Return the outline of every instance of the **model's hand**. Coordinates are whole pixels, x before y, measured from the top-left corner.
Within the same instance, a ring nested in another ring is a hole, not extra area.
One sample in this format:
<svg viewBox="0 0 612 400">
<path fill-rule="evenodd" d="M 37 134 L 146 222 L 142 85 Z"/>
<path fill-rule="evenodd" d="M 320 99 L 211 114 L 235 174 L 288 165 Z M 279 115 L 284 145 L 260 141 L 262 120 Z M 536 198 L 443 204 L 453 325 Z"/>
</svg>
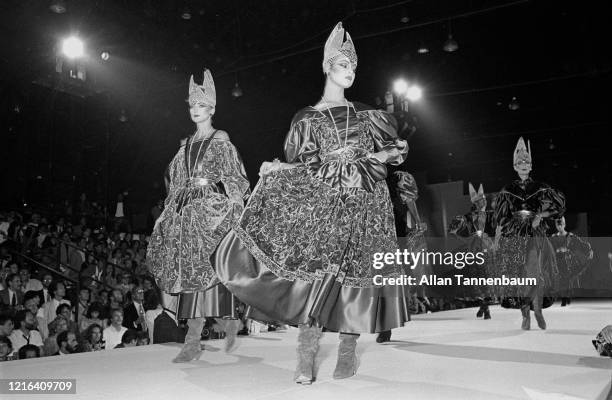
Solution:
<svg viewBox="0 0 612 400">
<path fill-rule="evenodd" d="M 602 329 L 601 333 L 603 337 L 608 343 L 612 343 L 612 325 L 608 325 Z"/>
</svg>

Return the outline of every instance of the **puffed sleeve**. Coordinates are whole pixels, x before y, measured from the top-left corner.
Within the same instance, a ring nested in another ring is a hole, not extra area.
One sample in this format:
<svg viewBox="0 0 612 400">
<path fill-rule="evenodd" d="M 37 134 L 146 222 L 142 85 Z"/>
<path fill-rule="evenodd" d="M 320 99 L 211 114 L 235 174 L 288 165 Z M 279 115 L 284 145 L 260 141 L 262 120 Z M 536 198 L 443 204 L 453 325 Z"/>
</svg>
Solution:
<svg viewBox="0 0 612 400">
<path fill-rule="evenodd" d="M 377 158 L 384 163 L 394 165 L 398 165 L 405 161 L 409 149 L 406 141 L 400 139 L 397 134 L 397 120 L 390 114 L 380 110 L 370 110 L 368 113 L 370 117 L 371 125 L 371 132 L 377 153 Z"/>
<path fill-rule="evenodd" d="M 222 148 L 220 160 L 220 167 L 221 181 L 229 198 L 234 203 L 242 206 L 244 202 L 244 198 L 249 194 L 249 183 L 242 160 L 235 146 L 227 139 L 222 142 Z"/>
<path fill-rule="evenodd" d="M 565 211 L 565 198 L 564 194 L 560 191 L 556 189 L 549 187 L 545 187 L 540 193 L 539 201 L 542 206 L 542 211 L 548 211 L 551 218 L 559 218 L 564 215 Z"/>
<path fill-rule="evenodd" d="M 285 140 L 284 147 L 285 156 L 288 163 L 303 163 L 310 169 L 316 171 L 320 166 L 321 161 L 319 156 L 320 146 L 311 125 L 310 118 L 300 112 L 294 117 Z"/>
</svg>

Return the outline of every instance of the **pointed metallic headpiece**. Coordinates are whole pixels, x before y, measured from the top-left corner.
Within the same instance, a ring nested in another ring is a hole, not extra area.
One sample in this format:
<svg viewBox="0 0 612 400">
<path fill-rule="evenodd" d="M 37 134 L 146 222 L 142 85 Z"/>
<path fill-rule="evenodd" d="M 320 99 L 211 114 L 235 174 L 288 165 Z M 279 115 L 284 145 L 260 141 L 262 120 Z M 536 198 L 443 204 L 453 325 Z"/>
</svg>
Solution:
<svg viewBox="0 0 612 400">
<path fill-rule="evenodd" d="M 344 41 L 345 30 L 342 27 L 342 23 L 339 21 L 329 36 L 324 47 L 323 67 L 323 71 L 327 73 L 328 69 L 339 56 L 346 56 L 351 63 L 353 70 L 355 70 L 357 66 L 357 56 L 353 42 L 348 32 L 346 32 L 346 41 Z"/>
<path fill-rule="evenodd" d="M 211 107 L 216 107 L 216 94 L 214 82 L 211 74 L 209 69 L 205 69 L 204 74 L 203 85 L 198 85 L 194 83 L 193 75 L 191 75 L 189 85 L 189 95 L 188 102 L 190 106 L 192 106 L 198 103 L 203 103 Z"/>
<path fill-rule="evenodd" d="M 522 162 L 527 162 L 525 163 L 532 164 L 532 160 L 529 140 L 526 147 L 524 140 L 520 137 L 514 151 L 513 161 L 513 165 L 517 166 L 516 165 Z"/>
<path fill-rule="evenodd" d="M 477 192 L 472 184 L 473 183 L 469 183 L 468 189 L 469 188 L 470 199 L 472 203 L 474 203 L 479 200 L 481 199 L 485 199 L 485 196 L 482 183 L 481 183 Z"/>
</svg>

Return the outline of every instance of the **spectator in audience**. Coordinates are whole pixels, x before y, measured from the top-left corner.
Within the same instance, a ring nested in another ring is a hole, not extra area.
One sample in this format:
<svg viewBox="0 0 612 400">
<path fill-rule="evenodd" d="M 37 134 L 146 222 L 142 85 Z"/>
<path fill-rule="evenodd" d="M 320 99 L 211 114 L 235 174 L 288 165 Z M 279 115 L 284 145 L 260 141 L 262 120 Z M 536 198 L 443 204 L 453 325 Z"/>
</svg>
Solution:
<svg viewBox="0 0 612 400">
<path fill-rule="evenodd" d="M 67 321 L 68 327 L 68 331 L 78 333 L 78 328 L 77 324 L 73 319 L 73 314 L 69 305 L 67 304 L 60 304 L 56 310 L 57 317 L 62 317 Z"/>
<path fill-rule="evenodd" d="M 0 337 L 6 337 L 10 336 L 14 329 L 14 324 L 11 316 L 7 314 L 0 314 Z"/>
<path fill-rule="evenodd" d="M 163 311 L 163 307 L 160 303 L 160 300 L 156 289 L 150 289 L 145 291 L 143 304 L 145 311 L 145 320 L 150 342 L 153 342 L 153 334 L 154 330 L 155 320 Z"/>
<path fill-rule="evenodd" d="M 26 266 L 20 267 L 19 273 L 21 280 L 21 289 L 23 293 L 30 291 L 39 291 L 43 289 L 43 286 L 41 281 L 37 279 L 31 279 L 31 273 L 30 268 Z"/>
<path fill-rule="evenodd" d="M 121 343 L 121 339 L 123 335 L 128 329 L 122 325 L 123 319 L 123 311 L 120 309 L 113 309 L 111 313 L 111 325 L 103 330 L 103 335 L 106 344 L 104 349 L 114 349 L 117 345 Z"/>
<path fill-rule="evenodd" d="M 18 274 L 12 273 L 8 275 L 5 281 L 6 285 L 6 289 L 0 291 L 0 312 L 12 314 L 21 309 L 22 309 L 23 299 L 23 294 L 20 289 L 21 285 L 21 280 Z"/>
<path fill-rule="evenodd" d="M 80 331 L 86 331 L 90 325 L 96 324 L 102 327 L 106 327 L 106 323 L 105 319 L 101 318 L 103 310 L 103 306 L 98 302 L 92 302 L 88 309 L 87 313 L 83 319 L 81 319 L 79 323 L 80 327 Z"/>
<path fill-rule="evenodd" d="M 124 305 L 124 300 L 123 293 L 118 289 L 114 289 L 109 294 L 109 305 L 111 309 L 117 308 L 121 308 L 122 309 Z"/>
<path fill-rule="evenodd" d="M 26 344 L 19 349 L 18 354 L 18 359 L 22 359 L 37 358 L 41 357 L 41 348 L 31 344 Z"/>
<path fill-rule="evenodd" d="M 28 310 L 34 315 L 35 319 L 35 324 L 36 328 L 39 332 L 44 340 L 48 336 L 48 332 L 42 332 L 47 330 L 44 321 L 44 316 L 42 310 L 39 306 L 40 302 L 40 291 L 29 291 L 24 294 L 24 309 Z"/>
<path fill-rule="evenodd" d="M 36 321 L 34 315 L 28 310 L 21 310 L 16 313 L 14 320 L 16 326 L 9 338 L 13 346 L 13 351 L 18 352 L 21 347 L 25 345 L 30 344 L 40 347 L 42 351 L 43 344 L 43 340 L 39 332 L 35 328 Z"/>
<path fill-rule="evenodd" d="M 87 311 L 89 307 L 90 298 L 91 296 L 91 292 L 89 288 L 82 286 L 79 291 L 79 297 L 77 306 L 77 310 L 75 310 L 75 315 L 77 315 L 79 321 L 86 318 Z"/>
<path fill-rule="evenodd" d="M 138 340 L 138 332 L 132 329 L 127 329 L 122 336 L 121 341 L 122 342 L 114 347 L 115 349 L 128 347 L 132 347 L 137 346 Z"/>
<path fill-rule="evenodd" d="M 68 331 L 64 331 L 57 335 L 57 344 L 59 351 L 53 355 L 66 355 L 71 354 L 76 352 L 78 343 L 77 342 L 75 333 Z"/>
<path fill-rule="evenodd" d="M 97 324 L 91 324 L 84 333 L 84 337 L 81 348 L 83 352 L 99 351 L 105 349 L 105 344 L 103 338 L 103 327 Z"/>
<path fill-rule="evenodd" d="M 65 287 L 62 282 L 53 281 L 49 288 L 49 292 L 51 296 L 51 300 L 45 303 L 43 307 L 44 311 L 44 320 L 48 323 L 54 320 L 57 315 L 56 311 L 60 304 L 67 304 L 69 307 L 71 302 L 64 298 L 66 294 Z"/>
<path fill-rule="evenodd" d="M 52 298 L 51 294 L 49 292 L 49 288 L 53 281 L 53 276 L 49 273 L 44 273 L 42 277 L 41 302 L 40 304 L 42 309 L 42 305 L 51 300 Z"/>
<path fill-rule="evenodd" d="M 135 286 L 131 291 L 131 295 L 132 301 L 124 307 L 124 311 L 123 326 L 129 329 L 135 329 L 138 331 L 142 331 L 146 330 L 145 311 L 143 304 L 144 296 L 144 289 L 140 286 Z"/>
<path fill-rule="evenodd" d="M 128 273 L 124 273 L 121 277 L 121 281 L 117 287 L 122 293 L 123 295 L 124 296 L 132 290 L 133 286 L 132 282 L 131 284 L 132 276 Z"/>
<path fill-rule="evenodd" d="M 59 348 L 57 344 L 57 335 L 60 333 L 68 330 L 68 321 L 64 318 L 59 316 L 48 325 L 49 335 L 44 341 L 43 354 L 46 356 L 54 355 L 58 352 Z"/>
<path fill-rule="evenodd" d="M 11 355 L 13 352 L 12 344 L 9 338 L 5 336 L 0 336 L 0 362 L 3 361 L 8 361 L 12 359 Z"/>
<path fill-rule="evenodd" d="M 150 344 L 150 340 L 148 335 L 147 332 L 138 332 L 137 335 L 137 346 L 141 346 L 148 345 Z"/>
</svg>

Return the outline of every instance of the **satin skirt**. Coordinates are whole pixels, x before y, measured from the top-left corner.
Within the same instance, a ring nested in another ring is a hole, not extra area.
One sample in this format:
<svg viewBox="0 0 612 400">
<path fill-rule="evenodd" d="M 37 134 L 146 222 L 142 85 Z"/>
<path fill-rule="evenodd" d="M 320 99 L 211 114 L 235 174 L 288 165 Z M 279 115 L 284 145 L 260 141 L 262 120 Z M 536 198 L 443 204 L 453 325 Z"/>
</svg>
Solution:
<svg viewBox="0 0 612 400">
<path fill-rule="evenodd" d="M 212 285 L 206 291 L 188 292 L 184 292 L 177 294 L 178 298 L 177 305 L 177 319 L 187 319 L 207 317 L 214 317 L 237 318 L 236 309 L 236 299 L 216 278 Z"/>
<path fill-rule="evenodd" d="M 310 282 L 298 278 L 291 280 L 277 276 L 260 260 L 253 256 L 238 235 L 239 230 L 233 229 L 221 242 L 212 258 L 220 280 L 238 299 L 250 306 L 247 317 L 266 322 L 279 322 L 291 325 L 310 324 L 325 328 L 330 331 L 349 333 L 376 333 L 400 327 L 410 320 L 408 303 L 409 295 L 406 286 L 383 286 L 355 287 L 343 286 L 338 276 L 331 273 L 325 273 Z"/>
</svg>

